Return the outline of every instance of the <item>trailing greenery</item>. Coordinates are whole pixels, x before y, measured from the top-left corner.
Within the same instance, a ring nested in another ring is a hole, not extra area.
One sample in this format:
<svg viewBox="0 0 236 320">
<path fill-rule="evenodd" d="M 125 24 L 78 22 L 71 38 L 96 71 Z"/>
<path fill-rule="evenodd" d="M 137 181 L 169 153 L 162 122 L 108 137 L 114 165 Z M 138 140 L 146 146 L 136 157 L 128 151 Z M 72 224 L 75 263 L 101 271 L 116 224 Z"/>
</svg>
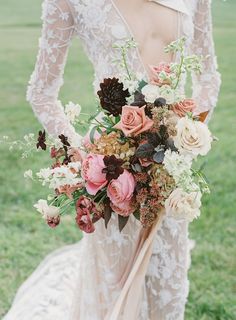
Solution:
<svg viewBox="0 0 236 320">
<path fill-rule="evenodd" d="M 219 64 L 223 82 L 219 103 L 210 124 L 211 129 L 219 139 L 208 157 L 208 162 L 204 170 L 210 181 L 212 191 L 211 195 L 205 197 L 201 218 L 190 225 L 190 237 L 197 241 L 192 254 L 192 266 L 189 273 L 190 281 L 190 293 L 186 311 L 186 320 L 225 320 L 236 319 L 235 278 L 235 243 L 236 179 L 235 166 L 236 156 L 235 139 L 236 117 L 235 112 L 236 94 L 235 90 L 236 76 L 236 49 L 235 45 L 236 23 L 234 16 L 236 9 L 236 2 L 232 0 L 225 1 L 213 0 L 214 33 Z M 0 165 L 0 318 L 9 307 L 16 291 L 23 280 L 27 278 L 47 253 L 61 246 L 79 241 L 81 235 L 71 216 L 63 217 L 66 221 L 54 230 L 48 228 L 32 207 L 39 196 L 45 196 L 44 191 L 41 187 L 25 180 L 22 174 L 29 168 L 36 169 L 47 165 L 48 158 L 46 154 L 40 153 L 28 159 L 21 159 L 19 152 L 10 153 L 6 147 L 0 145 L 1 158 Z M 11 136 L 15 140 L 30 132 L 36 132 L 41 128 L 25 99 L 26 86 L 34 66 L 38 39 L 40 32 L 40 8 L 41 0 L 10 0 L 1 3 L 0 16 L 0 36 L 1 40 L 0 61 L 0 136 L 5 135 Z M 76 39 L 71 48 L 65 74 L 65 85 L 61 92 L 62 102 L 79 102 L 86 110 L 94 112 L 97 106 L 94 100 L 92 87 L 93 75 L 92 67 L 85 56 L 79 43 Z"/>
</svg>

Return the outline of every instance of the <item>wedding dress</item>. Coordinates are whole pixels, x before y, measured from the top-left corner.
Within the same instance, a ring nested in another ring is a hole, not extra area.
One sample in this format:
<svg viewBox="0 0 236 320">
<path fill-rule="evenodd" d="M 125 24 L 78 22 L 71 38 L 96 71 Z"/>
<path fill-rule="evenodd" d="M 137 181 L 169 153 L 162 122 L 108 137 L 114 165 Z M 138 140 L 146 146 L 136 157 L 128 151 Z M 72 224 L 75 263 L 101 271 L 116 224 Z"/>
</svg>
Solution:
<svg viewBox="0 0 236 320">
<path fill-rule="evenodd" d="M 7 320 L 114 320 L 110 315 L 124 284 L 123 277 L 134 254 L 141 228 L 135 219 L 130 219 L 122 234 L 117 230 L 117 220 L 113 217 L 106 231 L 103 221 L 97 222 L 95 233 L 84 236 L 80 242 L 60 249 L 49 255 L 19 289 L 10 310 L 3 319 Z M 63 81 L 63 72 L 69 46 L 72 38 L 78 35 L 89 58 L 93 64 L 95 73 L 94 89 L 96 93 L 100 82 L 106 77 L 119 76 L 119 67 L 113 63 L 119 53 L 111 46 L 133 37 L 131 29 L 114 2 L 110 0 L 46 0 L 43 4 L 43 28 L 36 68 L 31 78 L 27 96 L 37 116 L 49 133 L 55 136 L 62 133 L 69 137 L 75 145 L 79 145 L 80 137 L 68 121 L 58 100 L 58 93 Z M 184 311 L 188 293 L 188 283 L 187 272 L 190 262 L 188 232 L 188 226 L 186 222 L 165 216 L 155 237 L 152 254 L 142 287 L 141 297 L 133 319 L 125 319 L 121 312 L 117 320 L 180 320 L 184 318 Z M 193 97 L 197 100 L 199 111 L 210 110 L 209 119 L 216 104 L 220 83 L 220 77 L 217 69 L 212 36 L 212 25 L 210 9 L 210 0 L 155 0 L 156 4 L 165 6 L 177 11 L 179 24 L 178 36 L 187 36 L 187 52 L 205 55 L 203 75 L 193 77 Z M 138 47 L 130 50 L 128 61 L 130 69 L 148 78 Z"/>
</svg>

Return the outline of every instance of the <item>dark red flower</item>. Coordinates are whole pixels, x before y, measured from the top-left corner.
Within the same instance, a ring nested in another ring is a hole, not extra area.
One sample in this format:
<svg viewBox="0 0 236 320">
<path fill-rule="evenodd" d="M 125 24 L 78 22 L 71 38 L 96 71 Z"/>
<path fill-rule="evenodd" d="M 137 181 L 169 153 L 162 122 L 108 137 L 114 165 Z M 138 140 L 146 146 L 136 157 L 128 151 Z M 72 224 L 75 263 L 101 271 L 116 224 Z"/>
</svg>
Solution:
<svg viewBox="0 0 236 320">
<path fill-rule="evenodd" d="M 122 113 L 122 108 L 127 102 L 126 97 L 127 99 L 130 95 L 128 89 L 124 90 L 124 88 L 123 83 L 119 83 L 119 79 L 115 78 L 110 78 L 104 79 L 104 82 L 100 84 L 100 89 L 97 93 L 100 99 L 100 101 L 102 108 L 106 110 L 111 114 L 115 116 L 117 116 Z"/>
<path fill-rule="evenodd" d="M 68 146 L 69 148 L 70 144 L 68 141 L 68 137 L 67 137 L 62 134 L 58 136 L 64 146 Z"/>
<path fill-rule="evenodd" d="M 57 217 L 47 217 L 47 224 L 50 226 L 48 227 L 54 228 L 58 226 L 60 222 L 60 216 L 55 216 Z"/>
<path fill-rule="evenodd" d="M 38 138 L 37 142 L 38 141 L 36 145 L 38 150 L 40 148 L 45 151 L 47 147 L 45 141 L 46 143 L 46 134 L 45 130 L 43 131 L 40 130 L 38 134 Z"/>
<path fill-rule="evenodd" d="M 119 159 L 118 159 L 113 155 L 111 156 L 105 156 L 103 160 L 106 167 L 101 172 L 106 174 L 106 180 L 111 181 L 112 179 L 116 179 L 124 172 L 124 168 L 122 168 L 123 160 Z"/>
<path fill-rule="evenodd" d="M 79 228 L 83 231 L 87 233 L 92 233 L 96 230 L 93 223 L 97 221 L 101 218 L 101 216 L 96 208 L 94 203 L 88 198 L 84 196 L 81 196 L 78 200 L 76 204 L 76 210 L 77 214 L 76 218 L 76 222 Z"/>
</svg>

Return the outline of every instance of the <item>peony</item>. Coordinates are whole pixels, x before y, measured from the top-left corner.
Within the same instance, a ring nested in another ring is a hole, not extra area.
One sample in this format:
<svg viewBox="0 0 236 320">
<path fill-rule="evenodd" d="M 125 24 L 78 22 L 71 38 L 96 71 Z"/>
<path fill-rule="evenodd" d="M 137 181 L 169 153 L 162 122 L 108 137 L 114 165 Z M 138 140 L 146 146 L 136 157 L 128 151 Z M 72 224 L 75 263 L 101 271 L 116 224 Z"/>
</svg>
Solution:
<svg viewBox="0 0 236 320">
<path fill-rule="evenodd" d="M 184 117 L 187 113 L 192 112 L 196 109 L 196 104 L 194 100 L 192 99 L 186 99 L 184 100 L 174 104 L 172 108 L 173 111 L 180 117 Z"/>
<path fill-rule="evenodd" d="M 153 125 L 153 121 L 145 115 L 145 106 L 141 107 L 141 108 L 134 106 L 124 106 L 122 110 L 122 113 L 120 122 L 114 126 L 117 130 L 118 129 L 122 130 L 126 137 L 127 136 L 131 136 L 131 135 L 135 136 L 150 129 Z"/>
<path fill-rule="evenodd" d="M 101 189 L 106 186 L 107 182 L 105 173 L 103 173 L 103 169 L 105 168 L 105 165 L 103 160 L 104 156 L 96 154 L 90 154 L 83 160 L 82 167 L 82 176 L 86 181 L 86 189 L 89 194 L 94 195 Z"/>
<path fill-rule="evenodd" d="M 196 191 L 188 193 L 183 191 L 181 188 L 177 188 L 171 193 L 169 197 L 165 202 L 165 207 L 167 215 L 173 216 L 173 217 L 181 219 L 185 219 L 186 221 L 190 222 L 194 219 L 200 216 L 201 199 L 201 195 L 202 196 L 200 191 Z"/>
<path fill-rule="evenodd" d="M 114 212 L 122 216 L 126 217 L 132 214 L 136 209 L 136 207 L 134 201 L 130 200 L 132 201 L 125 201 L 117 204 L 111 203 L 111 207 Z"/>
<path fill-rule="evenodd" d="M 95 207 L 94 203 L 88 198 L 81 196 L 78 200 L 76 204 L 76 210 L 77 214 L 76 219 L 77 224 L 81 230 L 87 233 L 91 233 L 95 231 L 95 228 L 91 218 L 92 212 L 94 211 Z"/>
<path fill-rule="evenodd" d="M 174 144 L 181 154 L 189 154 L 194 157 L 201 155 L 206 155 L 211 148 L 211 144 L 213 140 L 212 136 L 206 124 L 199 121 L 195 121 L 187 117 L 184 117 L 179 120 L 177 124 L 177 134 L 174 138 Z"/>
<path fill-rule="evenodd" d="M 111 206 L 113 210 L 117 213 L 121 215 L 127 216 L 131 214 L 134 210 L 133 209 L 132 200 L 135 187 L 135 181 L 133 175 L 126 170 L 124 170 L 123 174 L 120 175 L 117 179 L 113 179 L 109 184 L 107 188 L 107 194 L 110 199 L 112 203 Z"/>
<path fill-rule="evenodd" d="M 155 100 L 160 97 L 160 92 L 159 87 L 153 84 L 146 84 L 142 89 L 142 93 L 145 97 L 145 101 L 150 103 L 154 103 Z"/>
</svg>

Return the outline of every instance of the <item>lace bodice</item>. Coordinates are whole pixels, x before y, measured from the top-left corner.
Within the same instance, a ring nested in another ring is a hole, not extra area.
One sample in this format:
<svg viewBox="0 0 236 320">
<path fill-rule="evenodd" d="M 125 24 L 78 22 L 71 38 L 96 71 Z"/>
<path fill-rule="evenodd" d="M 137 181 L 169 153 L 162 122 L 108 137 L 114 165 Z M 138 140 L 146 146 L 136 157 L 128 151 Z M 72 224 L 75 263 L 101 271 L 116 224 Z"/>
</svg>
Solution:
<svg viewBox="0 0 236 320">
<path fill-rule="evenodd" d="M 93 65 L 95 74 L 94 83 L 94 91 L 98 89 L 99 82 L 105 77 L 118 76 L 121 71 L 114 61 L 117 57 L 118 51 L 112 46 L 134 36 L 131 29 L 112 0 L 45 0 L 43 4 L 43 12 L 42 16 L 43 24 L 42 36 L 39 43 L 39 51 L 35 68 L 31 78 L 27 94 L 27 99 L 31 104 L 36 115 L 49 133 L 56 136 L 62 133 L 69 137 L 74 145 L 79 145 L 80 138 L 66 117 L 62 107 L 58 100 L 59 89 L 63 83 L 63 73 L 68 51 L 72 38 L 79 37 L 87 54 Z M 197 100 L 199 111 L 210 110 L 211 114 L 216 104 L 220 83 L 220 77 L 217 68 L 212 37 L 212 25 L 210 9 L 210 0 L 155 0 L 154 2 L 168 6 L 179 11 L 179 36 L 186 35 L 188 39 L 187 51 L 208 56 L 204 63 L 204 73 L 197 77 L 193 75 L 193 97 Z M 142 74 L 145 79 L 147 75 L 138 47 L 131 49 L 128 58 L 129 65 L 135 73 Z"/>
</svg>

